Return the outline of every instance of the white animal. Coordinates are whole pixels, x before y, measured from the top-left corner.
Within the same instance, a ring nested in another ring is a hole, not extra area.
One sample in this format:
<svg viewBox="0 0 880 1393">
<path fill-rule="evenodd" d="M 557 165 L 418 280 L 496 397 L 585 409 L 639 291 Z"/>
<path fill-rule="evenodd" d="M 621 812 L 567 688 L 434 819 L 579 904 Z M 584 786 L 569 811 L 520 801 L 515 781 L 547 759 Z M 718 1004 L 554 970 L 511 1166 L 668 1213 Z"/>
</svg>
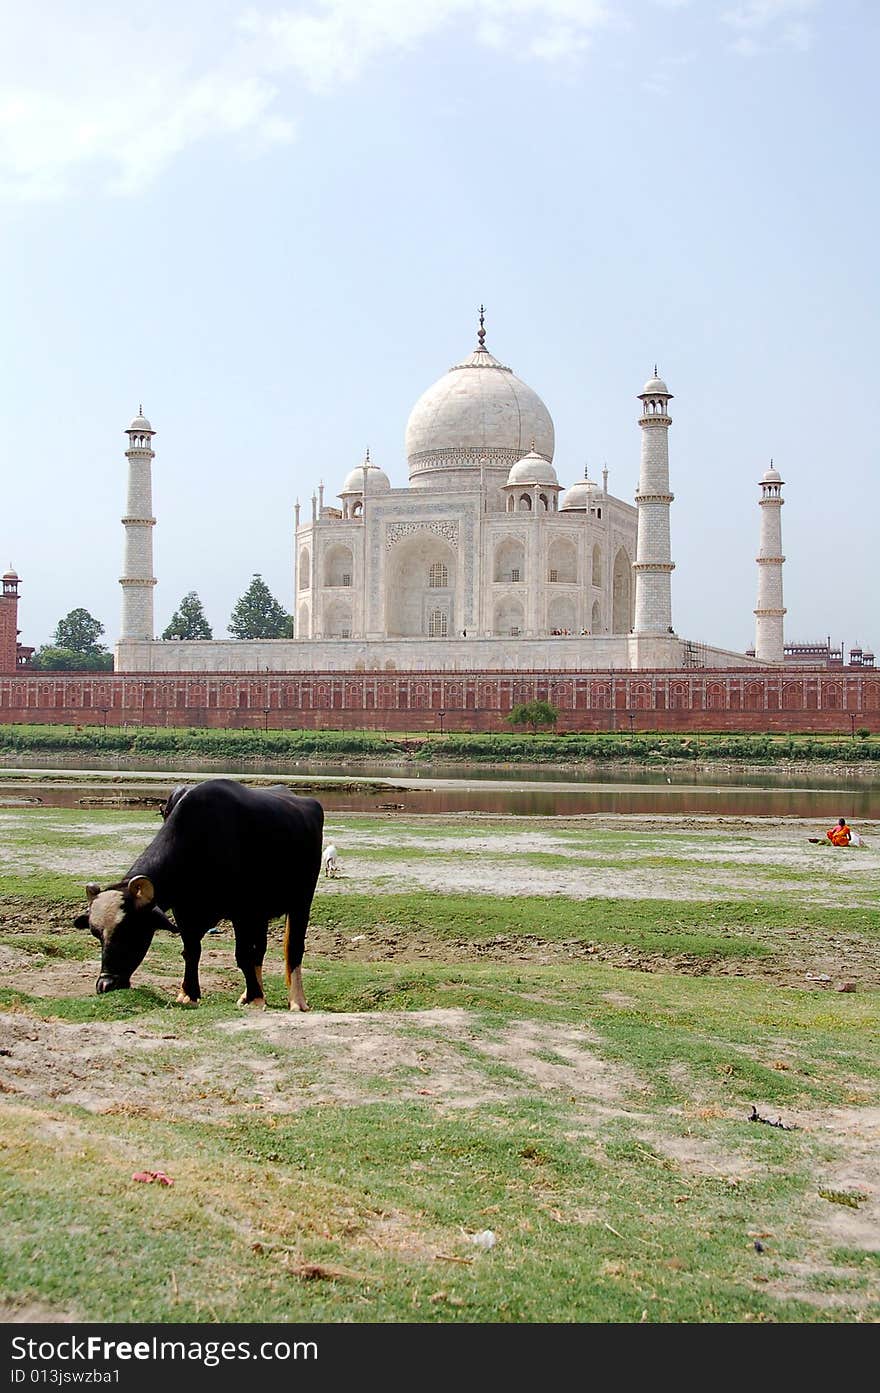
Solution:
<svg viewBox="0 0 880 1393">
<path fill-rule="evenodd" d="M 338 873 L 339 866 L 338 863 L 336 845 L 330 844 L 325 849 L 322 854 L 323 867 L 325 876 L 330 877 L 335 877 Z"/>
</svg>

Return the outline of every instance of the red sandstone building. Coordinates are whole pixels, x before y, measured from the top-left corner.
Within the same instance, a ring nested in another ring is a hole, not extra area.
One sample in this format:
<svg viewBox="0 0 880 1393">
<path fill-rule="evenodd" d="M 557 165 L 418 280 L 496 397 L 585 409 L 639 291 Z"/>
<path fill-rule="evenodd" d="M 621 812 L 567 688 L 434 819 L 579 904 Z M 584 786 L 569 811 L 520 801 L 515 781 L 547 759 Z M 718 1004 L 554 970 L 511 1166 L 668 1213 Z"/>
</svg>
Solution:
<svg viewBox="0 0 880 1393">
<path fill-rule="evenodd" d="M 832 672 L 807 670 L 737 670 L 627 673 L 367 673 L 160 675 L 80 675 L 23 672 L 0 678 L 0 719 L 5 722 L 104 725 L 156 725 L 225 728 L 377 729 L 392 732 L 505 730 L 512 706 L 537 699 L 548 700 L 559 710 L 558 731 L 640 730 L 693 731 L 799 731 L 850 734 L 862 728 L 880 732 L 880 671 Z"/>
<path fill-rule="evenodd" d="M 880 672 L 861 662 L 848 667 L 788 665 L 784 668 L 623 672 L 365 672 L 237 674 L 80 674 L 37 672 L 23 666 L 34 650 L 18 644 L 19 576 L 11 569 L 4 575 L 0 603 L 0 722 L 96 725 L 137 725 L 227 728 L 376 729 L 390 732 L 504 730 L 513 705 L 545 699 L 559 709 L 558 731 L 702 730 L 797 731 L 851 734 L 862 728 L 880 732 Z"/>
<path fill-rule="evenodd" d="M 19 592 L 19 577 L 11 567 L 2 577 L 2 595 L 0 595 L 0 672 L 7 673 L 14 672 L 28 662 L 34 653 L 34 648 L 21 645 L 18 641 L 19 630 L 17 626 L 17 619 Z"/>
</svg>

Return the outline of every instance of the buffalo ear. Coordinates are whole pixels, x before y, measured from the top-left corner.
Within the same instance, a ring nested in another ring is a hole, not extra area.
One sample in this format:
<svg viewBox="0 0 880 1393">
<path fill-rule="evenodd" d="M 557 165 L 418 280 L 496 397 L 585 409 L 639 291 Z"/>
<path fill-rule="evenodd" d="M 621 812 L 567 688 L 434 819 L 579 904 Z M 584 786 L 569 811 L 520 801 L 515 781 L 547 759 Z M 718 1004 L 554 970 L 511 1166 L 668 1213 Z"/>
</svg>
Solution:
<svg viewBox="0 0 880 1393">
<path fill-rule="evenodd" d="M 78 929 L 86 929 L 90 928 L 90 920 L 88 914 L 80 914 L 74 921 L 74 926 Z"/>
<path fill-rule="evenodd" d="M 147 876 L 139 875 L 129 880 L 127 888 L 129 893 L 133 898 L 137 909 L 143 909 L 152 905 L 155 893 L 153 884 Z"/>
<path fill-rule="evenodd" d="M 97 896 L 100 892 L 100 886 L 96 883 L 93 882 L 86 885 L 86 894 L 90 904 Z"/>
</svg>

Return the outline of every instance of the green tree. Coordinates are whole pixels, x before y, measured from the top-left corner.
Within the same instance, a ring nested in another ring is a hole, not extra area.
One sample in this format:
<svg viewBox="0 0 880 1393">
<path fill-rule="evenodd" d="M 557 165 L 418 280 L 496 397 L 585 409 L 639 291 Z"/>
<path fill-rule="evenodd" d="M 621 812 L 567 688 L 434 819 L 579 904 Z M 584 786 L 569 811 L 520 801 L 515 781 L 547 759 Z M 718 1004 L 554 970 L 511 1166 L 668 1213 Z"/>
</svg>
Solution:
<svg viewBox="0 0 880 1393">
<path fill-rule="evenodd" d="M 31 666 L 40 670 L 71 671 L 113 671 L 113 656 L 98 640 L 105 631 L 104 625 L 83 608 L 76 608 L 59 621 L 54 632 L 52 644 L 42 646 L 32 657 Z"/>
<path fill-rule="evenodd" d="M 507 719 L 511 725 L 527 725 L 535 733 L 540 726 L 555 726 L 558 719 L 559 710 L 548 701 L 536 700 L 531 702 L 519 704 L 513 707 Z"/>
<path fill-rule="evenodd" d="M 194 590 L 184 595 L 179 607 L 161 636 L 163 640 L 178 639 L 213 639 L 213 634 L 204 612 L 201 600 Z"/>
<path fill-rule="evenodd" d="M 71 611 L 58 622 L 53 637 L 56 646 L 83 655 L 103 650 L 103 645 L 98 645 L 98 640 L 105 631 L 104 625 L 83 608 L 78 608 Z"/>
<path fill-rule="evenodd" d="M 233 638 L 240 639 L 288 638 L 292 636 L 293 618 L 274 598 L 260 575 L 256 572 L 250 585 L 234 607 L 228 629 Z"/>
<path fill-rule="evenodd" d="M 109 651 L 102 649 L 95 649 L 90 653 L 84 654 L 75 652 L 71 649 L 44 644 L 32 657 L 29 666 L 34 669 L 45 671 L 113 671 L 113 656 Z"/>
</svg>

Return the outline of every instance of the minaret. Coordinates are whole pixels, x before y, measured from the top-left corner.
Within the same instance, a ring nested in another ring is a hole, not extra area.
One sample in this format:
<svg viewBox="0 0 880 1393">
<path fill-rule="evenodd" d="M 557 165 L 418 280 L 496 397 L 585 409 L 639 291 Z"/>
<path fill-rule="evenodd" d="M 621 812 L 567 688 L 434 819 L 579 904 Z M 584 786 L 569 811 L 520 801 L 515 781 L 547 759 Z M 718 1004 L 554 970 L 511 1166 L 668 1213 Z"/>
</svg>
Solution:
<svg viewBox="0 0 880 1393">
<path fill-rule="evenodd" d="M 154 640 L 153 591 L 156 581 L 153 573 L 152 530 L 156 521 L 152 513 L 151 464 L 154 457 L 151 441 L 155 432 L 139 406 L 139 412 L 127 429 L 129 444 L 126 454 L 129 464 L 126 514 L 122 520 L 125 531 L 124 575 L 119 579 L 123 590 L 123 603 L 121 640 Z"/>
<path fill-rule="evenodd" d="M 671 560 L 669 508 L 674 496 L 669 490 L 668 429 L 672 422 L 667 409 L 672 395 L 663 381 L 658 378 L 656 364 L 653 375 L 639 395 L 644 407 L 639 422 L 643 432 L 639 484 L 635 499 L 638 509 L 637 536 L 637 555 L 635 565 L 635 603 L 634 634 L 665 635 L 672 631 L 671 608 L 671 573 L 675 567 Z"/>
<path fill-rule="evenodd" d="M 781 509 L 784 502 L 781 490 L 784 481 L 771 460 L 769 468 L 760 481 L 760 534 L 758 562 L 758 588 L 756 609 L 755 655 L 758 660 L 768 662 L 782 662 L 784 658 L 783 617 L 786 612 L 783 602 L 782 564 Z"/>
<path fill-rule="evenodd" d="M 9 570 L 2 576 L 2 595 L 0 595 L 0 673 L 13 674 L 17 671 L 18 653 L 18 635 L 17 618 L 19 598 L 19 577 L 10 563 Z"/>
</svg>

